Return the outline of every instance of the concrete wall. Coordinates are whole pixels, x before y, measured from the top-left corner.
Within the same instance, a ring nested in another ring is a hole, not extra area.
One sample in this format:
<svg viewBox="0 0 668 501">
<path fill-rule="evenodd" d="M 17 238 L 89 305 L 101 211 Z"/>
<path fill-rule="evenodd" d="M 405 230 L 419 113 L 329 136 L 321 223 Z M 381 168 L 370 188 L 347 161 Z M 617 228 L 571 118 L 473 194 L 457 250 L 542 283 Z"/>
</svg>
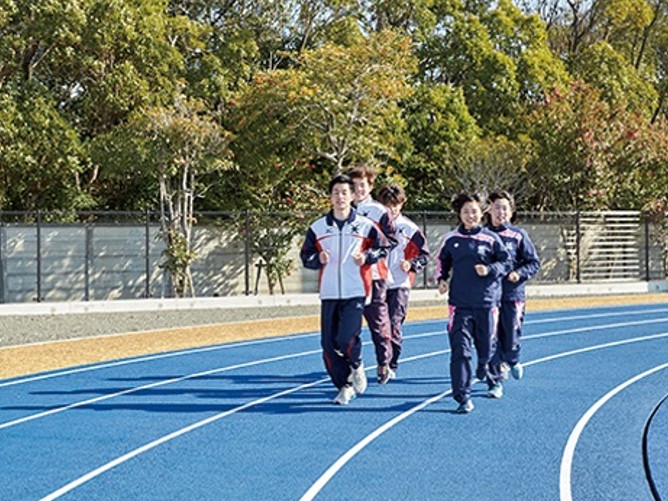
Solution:
<svg viewBox="0 0 668 501">
<path fill-rule="evenodd" d="M 168 279 L 160 266 L 164 247 L 156 226 L 138 225 L 97 224 L 93 225 L 55 224 L 41 224 L 40 269 L 41 290 L 40 301 L 72 301 L 169 297 Z M 268 294 L 266 277 L 262 271 L 258 280 L 257 257 L 252 256 L 247 267 L 245 242 L 234 238 L 231 230 L 211 225 L 196 228 L 192 237 L 199 257 L 191 269 L 198 297 L 219 297 L 245 294 L 247 282 L 252 295 L 256 288 L 259 295 Z M 0 303 L 33 302 L 38 300 L 38 263 L 37 226 L 25 224 L 0 225 Z M 564 222 L 526 221 L 521 224 L 528 231 L 537 247 L 543 262 L 542 270 L 532 283 L 554 284 L 572 282 L 565 242 Z M 300 237 L 295 240 L 289 255 L 293 262 L 293 272 L 283 280 L 285 292 L 291 294 L 317 292 L 317 272 L 303 269 L 299 260 L 299 249 L 302 243 Z M 454 223 L 441 216 L 426 220 L 426 233 L 433 256 L 437 253 L 445 234 L 452 229 Z M 653 281 L 666 278 L 660 246 L 652 244 L 649 254 L 650 277 Z M 645 267 L 644 232 L 641 227 L 637 233 L 640 273 L 634 280 L 643 280 Z M 432 286 L 430 280 L 435 271 L 435 262 L 432 258 L 425 272 L 417 280 L 416 287 Z"/>
</svg>

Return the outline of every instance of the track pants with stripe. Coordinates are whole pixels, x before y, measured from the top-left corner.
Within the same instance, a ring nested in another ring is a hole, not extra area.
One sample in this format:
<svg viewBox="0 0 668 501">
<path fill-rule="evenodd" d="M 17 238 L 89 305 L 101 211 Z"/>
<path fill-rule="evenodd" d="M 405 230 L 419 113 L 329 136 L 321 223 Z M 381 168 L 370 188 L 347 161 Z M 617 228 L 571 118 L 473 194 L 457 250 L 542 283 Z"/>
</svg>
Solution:
<svg viewBox="0 0 668 501">
<path fill-rule="evenodd" d="M 498 342 L 497 349 L 490 363 L 490 384 L 501 380 L 500 365 L 503 361 L 513 366 L 520 361 L 521 340 L 525 309 L 525 301 L 516 300 L 518 301 L 502 301 L 500 308 L 498 331 Z"/>
<path fill-rule="evenodd" d="M 387 301 L 387 284 L 385 280 L 373 280 L 371 302 L 364 309 L 364 316 L 367 322 L 375 348 L 376 358 L 378 366 L 389 365 L 392 357 L 392 347 L 390 327 L 389 313 Z"/>
<path fill-rule="evenodd" d="M 334 385 L 339 389 L 348 384 L 352 369 L 358 368 L 362 361 L 362 348 L 361 335 L 362 321 L 365 299 L 364 297 L 336 300 L 322 300 L 321 305 L 321 346 L 323 350 L 323 357 L 326 369 Z"/>
<path fill-rule="evenodd" d="M 475 349 L 477 357 L 477 367 L 484 367 L 488 365 L 496 349 L 496 332 L 498 317 L 498 307 L 480 308 L 470 308 L 449 306 L 449 313 L 448 332 L 451 350 L 450 363 L 450 372 L 453 397 L 457 402 L 462 403 L 470 398 L 472 382 L 475 372 L 472 365 L 473 353 Z"/>
<path fill-rule="evenodd" d="M 398 367 L 398 361 L 401 353 L 403 340 L 402 327 L 406 317 L 410 292 L 410 288 L 395 288 L 387 290 L 387 301 L 390 324 L 392 354 L 389 365 L 391 369 L 396 370 Z"/>
</svg>

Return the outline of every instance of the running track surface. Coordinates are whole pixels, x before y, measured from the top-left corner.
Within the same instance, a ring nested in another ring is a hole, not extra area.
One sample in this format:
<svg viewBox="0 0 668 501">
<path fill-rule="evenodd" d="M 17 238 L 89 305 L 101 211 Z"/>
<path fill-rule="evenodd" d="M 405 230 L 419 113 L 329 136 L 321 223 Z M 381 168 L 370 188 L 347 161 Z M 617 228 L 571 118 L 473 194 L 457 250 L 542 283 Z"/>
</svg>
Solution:
<svg viewBox="0 0 668 501">
<path fill-rule="evenodd" d="M 486 399 L 484 383 L 474 385 L 475 412 L 457 416 L 449 390 L 448 365 L 449 353 L 444 320 L 406 324 L 403 359 L 397 379 L 385 386 L 376 385 L 373 349 L 365 332 L 364 356 L 370 380 L 368 391 L 345 408 L 329 403 L 336 393 L 324 372 L 317 333 L 205 347 L 0 381 L 0 500 L 193 500 L 351 500 L 481 500 L 647 500 L 668 499 L 668 303 L 528 313 L 523 342 L 524 380 L 508 380 L 501 400 Z"/>
</svg>

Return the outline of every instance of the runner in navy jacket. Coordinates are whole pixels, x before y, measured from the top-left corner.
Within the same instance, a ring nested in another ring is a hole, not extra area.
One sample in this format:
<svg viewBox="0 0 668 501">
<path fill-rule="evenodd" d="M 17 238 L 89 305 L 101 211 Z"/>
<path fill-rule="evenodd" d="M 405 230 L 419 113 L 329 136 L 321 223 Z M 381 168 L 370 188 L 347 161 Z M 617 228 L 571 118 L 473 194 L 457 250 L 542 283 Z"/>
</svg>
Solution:
<svg viewBox="0 0 668 501">
<path fill-rule="evenodd" d="M 333 401 L 337 404 L 347 405 L 351 399 L 365 391 L 367 382 L 362 361 L 361 334 L 363 308 L 371 295 L 372 287 L 371 265 L 386 253 L 387 242 L 372 220 L 359 215 L 351 205 L 353 198 L 353 182 L 348 176 L 340 175 L 332 179 L 329 186 L 332 209 L 327 215 L 315 221 L 308 230 L 300 254 L 304 267 L 319 271 L 319 292 L 321 300 L 321 343 L 325 365 L 333 383 L 340 391 Z"/>
<path fill-rule="evenodd" d="M 512 259 L 512 269 L 502 282 L 502 296 L 498 329 L 498 346 L 490 368 L 490 396 L 500 398 L 503 393 L 502 380 L 506 378 L 509 369 L 515 379 L 522 379 L 524 371 L 520 359 L 521 339 L 525 310 L 525 283 L 536 275 L 540 268 L 541 263 L 533 243 L 525 230 L 510 224 L 515 211 L 515 204 L 512 195 L 506 191 L 493 192 L 489 197 L 490 207 L 490 224 L 488 228 L 501 237 Z"/>
<path fill-rule="evenodd" d="M 477 354 L 477 367 L 474 376 L 483 381 L 487 379 L 487 367 L 496 348 L 496 326 L 498 318 L 498 306 L 501 299 L 501 279 L 510 271 L 511 263 L 510 257 L 502 241 L 496 234 L 481 226 L 483 211 L 482 202 L 478 195 L 463 193 L 454 198 L 453 205 L 461 224 L 454 230 L 447 234 L 438 255 L 436 276 L 440 294 L 449 291 L 449 312 L 448 333 L 451 347 L 450 370 L 453 398 L 460 404 L 456 412 L 469 413 L 474 407 L 470 397 L 473 376 L 472 365 L 473 349 Z"/>
</svg>

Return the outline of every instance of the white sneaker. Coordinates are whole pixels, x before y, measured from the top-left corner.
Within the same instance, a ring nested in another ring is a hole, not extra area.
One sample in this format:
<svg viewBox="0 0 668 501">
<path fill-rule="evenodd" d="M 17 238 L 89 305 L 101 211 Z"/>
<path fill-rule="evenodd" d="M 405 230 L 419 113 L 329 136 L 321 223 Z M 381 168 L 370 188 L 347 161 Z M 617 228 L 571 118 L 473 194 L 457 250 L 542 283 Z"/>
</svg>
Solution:
<svg viewBox="0 0 668 501">
<path fill-rule="evenodd" d="M 364 368 L 364 364 L 362 362 L 357 369 L 353 369 L 351 375 L 351 380 L 352 386 L 356 394 L 360 394 L 364 393 L 367 388 L 367 379 Z"/>
<path fill-rule="evenodd" d="M 510 371 L 510 367 L 508 363 L 504 362 L 502 362 L 499 367 L 499 370 L 501 374 L 501 379 L 504 381 L 508 379 L 508 376 Z"/>
<path fill-rule="evenodd" d="M 488 390 L 487 397 L 497 399 L 502 398 L 503 394 L 503 385 L 500 383 L 496 383 Z"/>
<path fill-rule="evenodd" d="M 524 373 L 524 369 L 521 363 L 518 362 L 510 367 L 511 375 L 512 373 L 513 378 L 517 380 L 521 380 L 523 377 Z"/>
<path fill-rule="evenodd" d="M 333 403 L 339 405 L 348 405 L 352 399 L 356 398 L 356 393 L 352 386 L 347 385 L 342 387 L 336 397 L 334 398 Z"/>
</svg>

